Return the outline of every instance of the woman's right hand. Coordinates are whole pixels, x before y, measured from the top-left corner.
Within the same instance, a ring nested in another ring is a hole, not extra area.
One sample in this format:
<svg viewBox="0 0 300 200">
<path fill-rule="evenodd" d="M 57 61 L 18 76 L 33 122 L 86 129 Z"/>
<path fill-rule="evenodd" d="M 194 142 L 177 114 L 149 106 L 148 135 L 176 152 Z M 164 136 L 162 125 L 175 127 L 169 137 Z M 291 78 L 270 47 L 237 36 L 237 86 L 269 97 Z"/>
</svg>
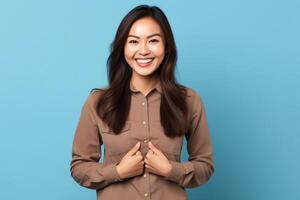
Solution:
<svg viewBox="0 0 300 200">
<path fill-rule="evenodd" d="M 116 167 L 117 167 L 117 171 L 121 179 L 126 178 L 127 178 L 139 175 L 143 173 L 144 163 L 143 157 L 140 151 L 139 150 L 140 146 L 140 142 L 138 142 L 132 149 L 128 151 L 126 155 L 122 158 L 120 162 Z"/>
</svg>

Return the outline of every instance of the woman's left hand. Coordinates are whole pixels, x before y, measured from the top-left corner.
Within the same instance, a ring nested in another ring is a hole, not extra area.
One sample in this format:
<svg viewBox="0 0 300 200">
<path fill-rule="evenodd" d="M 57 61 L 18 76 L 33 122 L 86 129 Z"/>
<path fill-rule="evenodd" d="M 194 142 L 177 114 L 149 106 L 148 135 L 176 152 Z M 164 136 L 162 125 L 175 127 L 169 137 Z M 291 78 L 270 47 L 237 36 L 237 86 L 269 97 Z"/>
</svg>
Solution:
<svg viewBox="0 0 300 200">
<path fill-rule="evenodd" d="M 171 172 L 172 166 L 169 161 L 163 153 L 158 149 L 150 142 L 149 141 L 148 145 L 150 149 L 149 150 L 146 155 L 144 160 L 146 169 L 150 172 L 158 175 L 165 176 L 166 176 Z"/>
</svg>

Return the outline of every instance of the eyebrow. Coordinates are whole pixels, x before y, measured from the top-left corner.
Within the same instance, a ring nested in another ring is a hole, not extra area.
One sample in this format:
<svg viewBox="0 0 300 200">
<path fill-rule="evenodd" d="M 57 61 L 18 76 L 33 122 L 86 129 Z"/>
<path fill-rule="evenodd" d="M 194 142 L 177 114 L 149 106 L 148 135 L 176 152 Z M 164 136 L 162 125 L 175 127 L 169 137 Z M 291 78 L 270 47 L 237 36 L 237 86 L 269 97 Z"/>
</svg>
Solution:
<svg viewBox="0 0 300 200">
<path fill-rule="evenodd" d="M 156 36 L 162 37 L 160 34 L 156 33 L 154 34 L 152 34 L 148 36 L 146 37 L 149 38 Z M 140 37 L 133 35 L 128 35 L 128 37 L 133 37 L 139 39 Z"/>
</svg>

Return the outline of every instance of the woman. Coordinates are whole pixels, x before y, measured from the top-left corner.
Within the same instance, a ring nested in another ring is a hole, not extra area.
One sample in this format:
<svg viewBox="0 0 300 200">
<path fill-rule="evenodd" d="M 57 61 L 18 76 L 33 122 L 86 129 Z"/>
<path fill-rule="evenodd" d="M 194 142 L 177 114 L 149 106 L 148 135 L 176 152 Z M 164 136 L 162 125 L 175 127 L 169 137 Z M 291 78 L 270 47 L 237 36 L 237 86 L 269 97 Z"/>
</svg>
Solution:
<svg viewBox="0 0 300 200">
<path fill-rule="evenodd" d="M 197 92 L 176 82 L 174 72 L 177 56 L 175 43 L 170 25 L 165 15 L 158 7 L 142 5 L 130 11 L 124 18 L 120 24 L 111 47 L 111 53 L 108 59 L 109 86 L 105 88 L 92 90 L 83 106 L 75 134 L 73 143 L 71 167 L 71 174 L 75 181 L 85 187 L 97 190 L 97 198 L 103 200 L 121 200 L 149 199 L 156 200 L 165 199 L 180 200 L 187 199 L 185 188 L 191 188 L 199 186 L 207 182 L 214 172 L 214 166 L 211 145 L 204 107 L 201 99 Z M 186 137 L 189 156 L 188 162 L 180 162 L 180 156 L 184 137 Z M 99 163 L 102 143 L 104 146 L 104 161 Z"/>
</svg>

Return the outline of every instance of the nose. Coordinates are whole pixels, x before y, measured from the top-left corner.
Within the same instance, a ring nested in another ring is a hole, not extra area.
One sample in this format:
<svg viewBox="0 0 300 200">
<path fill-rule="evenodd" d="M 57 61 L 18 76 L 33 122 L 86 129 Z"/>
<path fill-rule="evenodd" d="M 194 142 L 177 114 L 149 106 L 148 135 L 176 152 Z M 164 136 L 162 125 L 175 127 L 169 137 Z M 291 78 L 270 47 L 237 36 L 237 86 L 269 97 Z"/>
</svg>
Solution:
<svg viewBox="0 0 300 200">
<path fill-rule="evenodd" d="M 144 55 L 146 55 L 150 53 L 149 49 L 147 45 L 148 44 L 142 43 L 140 43 L 139 50 L 139 54 Z"/>
</svg>

